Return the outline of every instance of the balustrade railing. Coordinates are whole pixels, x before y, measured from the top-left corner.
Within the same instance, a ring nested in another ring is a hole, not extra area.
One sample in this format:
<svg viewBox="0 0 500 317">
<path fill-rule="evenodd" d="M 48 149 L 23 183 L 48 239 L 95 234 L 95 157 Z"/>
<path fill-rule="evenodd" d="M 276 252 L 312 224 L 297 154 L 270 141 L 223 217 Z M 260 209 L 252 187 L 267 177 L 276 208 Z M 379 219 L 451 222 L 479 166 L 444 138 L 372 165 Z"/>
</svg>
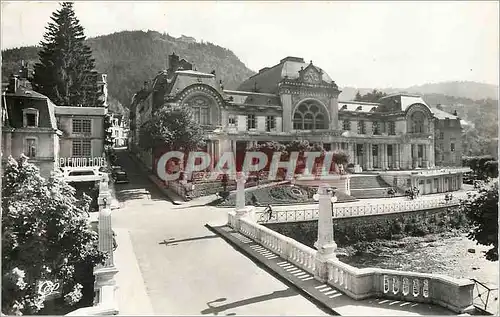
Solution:
<svg viewBox="0 0 500 317">
<path fill-rule="evenodd" d="M 466 279 L 457 279 L 443 275 L 390 270 L 375 268 L 366 268 L 360 269 L 334 259 L 326 261 L 327 269 L 327 283 L 355 300 L 372 297 L 376 297 L 408 302 L 434 303 L 458 313 L 463 313 L 472 307 L 474 282 Z M 280 255 L 280 257 L 300 267 L 311 274 L 316 274 L 316 255 L 317 251 L 302 244 L 292 239 L 271 230 L 247 218 L 238 218 L 230 212 L 229 221 L 236 230 L 272 251 Z"/>
<path fill-rule="evenodd" d="M 459 204 L 461 199 L 466 197 L 466 194 L 460 195 L 456 194 L 451 200 L 446 201 L 444 197 L 440 198 L 426 199 L 417 199 L 406 201 L 397 201 L 384 203 L 361 205 L 354 205 L 346 206 L 334 205 L 332 214 L 333 218 L 344 218 L 366 216 L 387 214 L 423 210 L 449 206 L 455 206 Z M 260 210 L 256 211 L 256 218 L 258 223 L 272 223 L 293 222 L 313 220 L 318 219 L 319 215 L 318 206 L 306 209 L 286 210 L 273 210 L 271 214 Z"/>
<path fill-rule="evenodd" d="M 239 219 L 239 224 L 240 232 L 250 238 L 278 254 L 283 258 L 300 267 L 306 271 L 312 274 L 314 273 L 315 265 L 315 250 L 304 245 L 292 239 L 278 233 L 266 227 L 257 224 L 251 220 L 242 218 L 243 219 Z M 235 219 L 233 217 L 229 219 Z"/>
</svg>

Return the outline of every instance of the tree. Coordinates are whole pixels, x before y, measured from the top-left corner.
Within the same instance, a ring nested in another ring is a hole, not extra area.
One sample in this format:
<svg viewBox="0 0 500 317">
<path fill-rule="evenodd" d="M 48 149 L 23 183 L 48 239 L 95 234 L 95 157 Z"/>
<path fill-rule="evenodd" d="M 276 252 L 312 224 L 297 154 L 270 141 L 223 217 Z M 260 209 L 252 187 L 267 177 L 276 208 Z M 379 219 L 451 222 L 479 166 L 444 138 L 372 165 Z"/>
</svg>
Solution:
<svg viewBox="0 0 500 317">
<path fill-rule="evenodd" d="M 203 131 L 200 126 L 193 118 L 191 113 L 187 108 L 176 106 L 164 106 L 152 114 L 152 118 L 141 126 L 139 136 L 139 145 L 144 149 L 156 149 L 160 148 L 169 151 L 181 151 L 185 152 L 199 149 L 204 143 Z"/>
<path fill-rule="evenodd" d="M 460 208 L 467 214 L 473 227 L 469 233 L 467 238 L 474 240 L 479 244 L 492 247 L 485 253 L 486 259 L 493 261 L 498 261 L 498 183 L 495 181 L 484 185 L 479 189 L 477 194 L 469 194 L 468 198 L 463 201 Z"/>
<path fill-rule="evenodd" d="M 89 227 L 87 211 L 89 206 L 90 197 L 79 200 L 74 197 L 75 190 L 61 179 L 53 178 L 46 180 L 40 176 L 38 168 L 28 162 L 24 155 L 18 162 L 9 156 L 2 179 L 2 299 L 2 313 L 9 315 L 14 314 L 33 314 L 42 309 L 45 298 L 39 291 L 40 281 L 60 281 L 61 285 L 60 290 L 65 301 L 69 304 L 74 304 L 82 299 L 82 284 L 86 282 L 78 279 L 78 267 L 83 263 L 94 265 L 104 262 L 104 254 L 97 249 L 98 235 Z"/>
<path fill-rule="evenodd" d="M 47 31 L 44 35 L 44 40 L 40 42 L 42 48 L 39 54 L 40 63 L 35 64 L 35 72 L 33 80 L 33 85 L 35 90 L 45 95 L 55 103 L 61 105 L 86 106 L 102 106 L 102 100 L 100 100 L 102 93 L 98 84 L 98 74 L 95 70 L 95 64 L 90 47 L 85 44 L 84 30 L 76 16 L 71 2 L 64 2 L 59 10 L 53 13 L 51 18 L 53 22 L 50 22 L 46 28 Z"/>
<path fill-rule="evenodd" d="M 387 94 L 381 91 L 375 89 L 371 92 L 368 92 L 368 93 L 364 95 L 360 95 L 359 90 L 357 93 L 354 100 L 356 101 L 373 102 L 375 103 L 379 101 L 382 97 L 387 96 Z"/>
</svg>

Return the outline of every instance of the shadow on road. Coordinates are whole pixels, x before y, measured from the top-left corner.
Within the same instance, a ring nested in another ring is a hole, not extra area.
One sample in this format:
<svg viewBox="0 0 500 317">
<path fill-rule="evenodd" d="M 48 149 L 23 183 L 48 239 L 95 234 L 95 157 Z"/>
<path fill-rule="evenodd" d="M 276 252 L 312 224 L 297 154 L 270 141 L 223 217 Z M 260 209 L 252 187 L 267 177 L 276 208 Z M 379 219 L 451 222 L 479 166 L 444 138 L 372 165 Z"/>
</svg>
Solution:
<svg viewBox="0 0 500 317">
<path fill-rule="evenodd" d="M 221 312 L 226 311 L 226 310 L 260 302 L 262 302 L 274 299 L 294 296 L 298 296 L 298 293 L 289 287 L 288 289 L 277 291 L 271 292 L 273 293 L 258 296 L 238 301 L 217 306 L 213 306 L 214 302 L 215 303 L 223 302 L 227 300 L 226 298 L 221 298 L 208 302 L 207 303 L 208 308 L 200 312 L 203 315 L 212 314 L 217 315 Z M 235 313 L 230 313 L 225 316 L 236 315 Z"/>
<path fill-rule="evenodd" d="M 217 235 L 211 235 L 209 236 L 205 236 L 189 238 L 183 239 L 175 240 L 175 238 L 171 238 L 167 241 L 168 240 L 162 240 L 164 241 L 159 243 L 159 244 L 163 244 L 167 246 L 174 246 L 181 242 L 185 242 L 192 241 L 208 239 L 217 238 L 221 238 Z"/>
</svg>

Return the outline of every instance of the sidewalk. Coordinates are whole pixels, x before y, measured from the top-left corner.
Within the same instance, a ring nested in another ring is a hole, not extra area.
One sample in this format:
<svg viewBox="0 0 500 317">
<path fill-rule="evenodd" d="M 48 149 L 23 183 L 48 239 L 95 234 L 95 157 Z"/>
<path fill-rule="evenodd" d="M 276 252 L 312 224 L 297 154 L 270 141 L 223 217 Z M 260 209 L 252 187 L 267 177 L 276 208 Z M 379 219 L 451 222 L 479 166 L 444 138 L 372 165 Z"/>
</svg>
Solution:
<svg viewBox="0 0 500 317">
<path fill-rule="evenodd" d="M 115 277 L 117 287 L 115 295 L 119 310 L 119 315 L 126 315 L 141 316 L 154 315 L 154 313 L 144 282 L 133 248 L 128 230 L 124 229 L 114 229 L 118 246 L 114 254 L 115 263 L 118 270 L 119 270 Z"/>
</svg>

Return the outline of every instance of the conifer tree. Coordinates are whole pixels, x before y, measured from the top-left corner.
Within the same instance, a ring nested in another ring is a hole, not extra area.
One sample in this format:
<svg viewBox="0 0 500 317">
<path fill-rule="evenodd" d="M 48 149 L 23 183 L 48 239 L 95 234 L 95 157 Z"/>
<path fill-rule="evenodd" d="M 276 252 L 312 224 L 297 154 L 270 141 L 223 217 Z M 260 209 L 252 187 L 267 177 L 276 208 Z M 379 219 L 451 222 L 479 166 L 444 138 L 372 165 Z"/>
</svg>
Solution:
<svg viewBox="0 0 500 317">
<path fill-rule="evenodd" d="M 64 2 L 59 10 L 53 13 L 51 18 L 53 22 L 49 22 L 44 37 L 40 44 L 42 49 L 39 53 L 40 62 L 35 65 L 35 72 L 33 82 L 34 89 L 50 98 L 54 102 L 60 105 L 83 106 L 102 106 L 102 101 L 98 99 L 102 94 L 98 82 L 98 73 L 94 70 L 95 64 L 90 47 L 85 44 L 84 30 L 76 16 L 71 2 Z"/>
</svg>

